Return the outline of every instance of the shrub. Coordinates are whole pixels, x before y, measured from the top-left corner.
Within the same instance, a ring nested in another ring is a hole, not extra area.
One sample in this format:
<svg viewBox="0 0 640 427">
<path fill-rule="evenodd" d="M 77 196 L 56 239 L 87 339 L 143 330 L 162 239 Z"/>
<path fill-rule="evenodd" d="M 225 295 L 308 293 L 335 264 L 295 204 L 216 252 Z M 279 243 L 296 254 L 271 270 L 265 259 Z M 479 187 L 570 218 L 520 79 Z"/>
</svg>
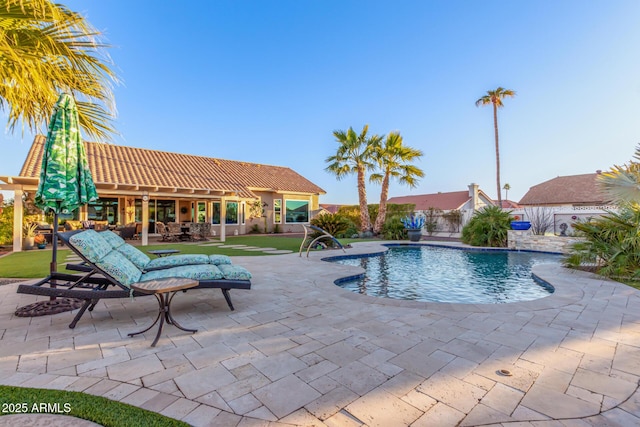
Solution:
<svg viewBox="0 0 640 427">
<path fill-rule="evenodd" d="M 326 214 L 320 215 L 316 217 L 311 220 L 311 224 L 324 230 L 335 237 L 343 237 L 350 227 L 350 222 L 345 218 L 339 214 Z"/>
<path fill-rule="evenodd" d="M 13 229 L 14 207 L 12 203 L 8 204 L 6 202 L 0 215 L 0 244 L 11 244 L 13 241 Z"/>
<path fill-rule="evenodd" d="M 253 224 L 249 230 L 248 233 L 251 234 L 260 234 L 261 232 L 260 226 L 257 224 Z"/>
<path fill-rule="evenodd" d="M 349 221 L 354 224 L 356 230 L 355 233 L 359 232 L 361 224 L 360 223 L 360 211 L 359 206 L 355 205 L 349 206 L 341 206 L 338 210 L 337 214 L 341 215 L 341 216 Z"/>
<path fill-rule="evenodd" d="M 507 236 L 511 220 L 510 215 L 510 211 L 503 211 L 500 207 L 494 206 L 487 206 L 482 209 L 475 212 L 468 224 L 463 228 L 461 238 L 464 243 L 474 246 L 507 247 Z"/>
<path fill-rule="evenodd" d="M 636 205 L 623 207 L 618 213 L 609 212 L 605 215 L 582 222 L 576 222 L 573 226 L 579 236 L 584 237 L 584 241 L 576 242 L 570 246 L 568 255 L 563 261 L 566 266 L 575 268 L 588 266 L 595 268 L 597 273 L 607 277 L 616 278 L 629 278 L 635 280 L 640 279 L 640 235 L 638 231 L 640 227 L 640 207 Z"/>
<path fill-rule="evenodd" d="M 387 218 L 382 228 L 381 233 L 384 239 L 389 240 L 405 240 L 408 238 L 406 229 L 399 216 L 393 216 Z"/>
</svg>

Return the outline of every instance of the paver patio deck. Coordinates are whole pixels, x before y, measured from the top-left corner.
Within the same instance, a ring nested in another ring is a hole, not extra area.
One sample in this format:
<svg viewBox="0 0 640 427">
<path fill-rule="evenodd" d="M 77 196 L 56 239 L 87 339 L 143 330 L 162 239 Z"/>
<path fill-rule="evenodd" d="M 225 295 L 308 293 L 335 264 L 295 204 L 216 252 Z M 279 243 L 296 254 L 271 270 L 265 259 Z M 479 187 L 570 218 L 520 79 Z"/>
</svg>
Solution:
<svg viewBox="0 0 640 427">
<path fill-rule="evenodd" d="M 312 253 L 309 259 L 294 254 L 258 257 L 234 257 L 234 263 L 247 267 L 254 275 L 252 290 L 233 292 L 235 311 L 230 312 L 220 293 L 197 289 L 177 296 L 171 306 L 177 320 L 199 330 L 193 335 L 168 326 L 154 349 L 150 347 L 151 334 L 130 338 L 126 334 L 148 323 L 158 309 L 154 298 L 104 300 L 72 330 L 67 327 L 73 313 L 31 318 L 14 317 L 15 308 L 38 300 L 35 296 L 16 294 L 16 284 L 0 286 L 0 384 L 83 391 L 146 408 L 197 426 L 482 426 L 640 426 L 640 291 L 590 274 L 550 265 L 535 267 L 536 274 L 557 288 L 553 295 L 536 301 L 501 305 L 442 304 L 382 299 L 354 294 L 334 286 L 333 280 L 360 272 L 357 268 L 320 261 L 334 252 Z M 355 244 L 348 254 L 382 251 L 375 242 Z M 510 370 L 511 376 L 499 375 L 499 370 Z"/>
</svg>

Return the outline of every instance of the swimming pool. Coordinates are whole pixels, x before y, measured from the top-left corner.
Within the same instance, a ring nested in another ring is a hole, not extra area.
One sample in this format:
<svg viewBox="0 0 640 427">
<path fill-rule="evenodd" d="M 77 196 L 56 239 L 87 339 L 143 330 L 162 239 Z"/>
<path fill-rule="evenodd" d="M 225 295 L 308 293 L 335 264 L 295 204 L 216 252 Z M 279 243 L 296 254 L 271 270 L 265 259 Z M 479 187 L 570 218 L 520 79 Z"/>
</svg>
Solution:
<svg viewBox="0 0 640 427">
<path fill-rule="evenodd" d="M 350 291 L 367 295 L 394 299 L 436 302 L 492 304 L 534 300 L 548 296 L 554 291 L 550 285 L 535 281 L 531 274 L 531 266 L 542 263 L 560 263 L 560 255 L 546 253 L 493 250 L 458 249 L 432 246 L 404 245 L 390 247 L 386 253 L 373 256 L 345 257 L 336 257 L 327 261 L 362 267 L 366 270 L 363 276 L 341 279 L 335 283 Z"/>
</svg>

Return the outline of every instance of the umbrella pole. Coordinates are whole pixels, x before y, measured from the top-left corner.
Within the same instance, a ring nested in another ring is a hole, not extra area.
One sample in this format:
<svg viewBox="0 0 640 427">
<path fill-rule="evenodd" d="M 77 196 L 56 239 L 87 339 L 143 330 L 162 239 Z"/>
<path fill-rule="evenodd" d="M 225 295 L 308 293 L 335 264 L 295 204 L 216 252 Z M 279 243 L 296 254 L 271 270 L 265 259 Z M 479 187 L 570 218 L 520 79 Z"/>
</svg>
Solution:
<svg viewBox="0 0 640 427">
<path fill-rule="evenodd" d="M 54 212 L 53 228 L 52 233 L 52 260 L 50 264 L 50 276 L 53 276 L 57 271 L 57 256 L 58 236 L 57 238 L 59 220 L 58 213 L 60 206 L 60 202 L 57 202 L 57 208 Z M 52 278 L 50 282 L 50 288 L 56 288 L 56 281 Z M 53 297 L 50 297 L 50 301 L 53 301 L 57 298 Z"/>
<path fill-rule="evenodd" d="M 50 264 L 50 274 L 57 272 L 57 252 L 58 240 L 57 236 L 59 219 L 57 209 L 54 213 L 53 227 L 52 234 L 52 260 Z"/>
</svg>

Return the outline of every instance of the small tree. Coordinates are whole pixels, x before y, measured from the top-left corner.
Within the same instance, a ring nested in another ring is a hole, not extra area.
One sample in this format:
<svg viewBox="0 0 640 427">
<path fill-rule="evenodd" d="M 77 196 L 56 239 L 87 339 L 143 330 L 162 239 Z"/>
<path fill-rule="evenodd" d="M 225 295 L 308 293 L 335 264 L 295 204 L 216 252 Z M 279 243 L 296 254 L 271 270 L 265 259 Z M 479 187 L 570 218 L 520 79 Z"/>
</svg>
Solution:
<svg viewBox="0 0 640 427">
<path fill-rule="evenodd" d="M 444 219 L 447 223 L 449 227 L 449 232 L 451 233 L 460 231 L 458 230 L 462 222 L 462 213 L 458 210 L 451 210 L 446 212 L 442 215 Z"/>
<path fill-rule="evenodd" d="M 531 230 L 534 235 L 544 235 L 548 230 L 553 228 L 554 220 L 552 211 L 550 208 L 538 207 L 532 208 L 525 208 L 525 213 L 531 224 Z"/>
<path fill-rule="evenodd" d="M 442 210 L 434 207 L 429 207 L 425 214 L 425 229 L 430 237 L 437 229 L 438 221 L 438 217 L 442 214 Z"/>
</svg>

